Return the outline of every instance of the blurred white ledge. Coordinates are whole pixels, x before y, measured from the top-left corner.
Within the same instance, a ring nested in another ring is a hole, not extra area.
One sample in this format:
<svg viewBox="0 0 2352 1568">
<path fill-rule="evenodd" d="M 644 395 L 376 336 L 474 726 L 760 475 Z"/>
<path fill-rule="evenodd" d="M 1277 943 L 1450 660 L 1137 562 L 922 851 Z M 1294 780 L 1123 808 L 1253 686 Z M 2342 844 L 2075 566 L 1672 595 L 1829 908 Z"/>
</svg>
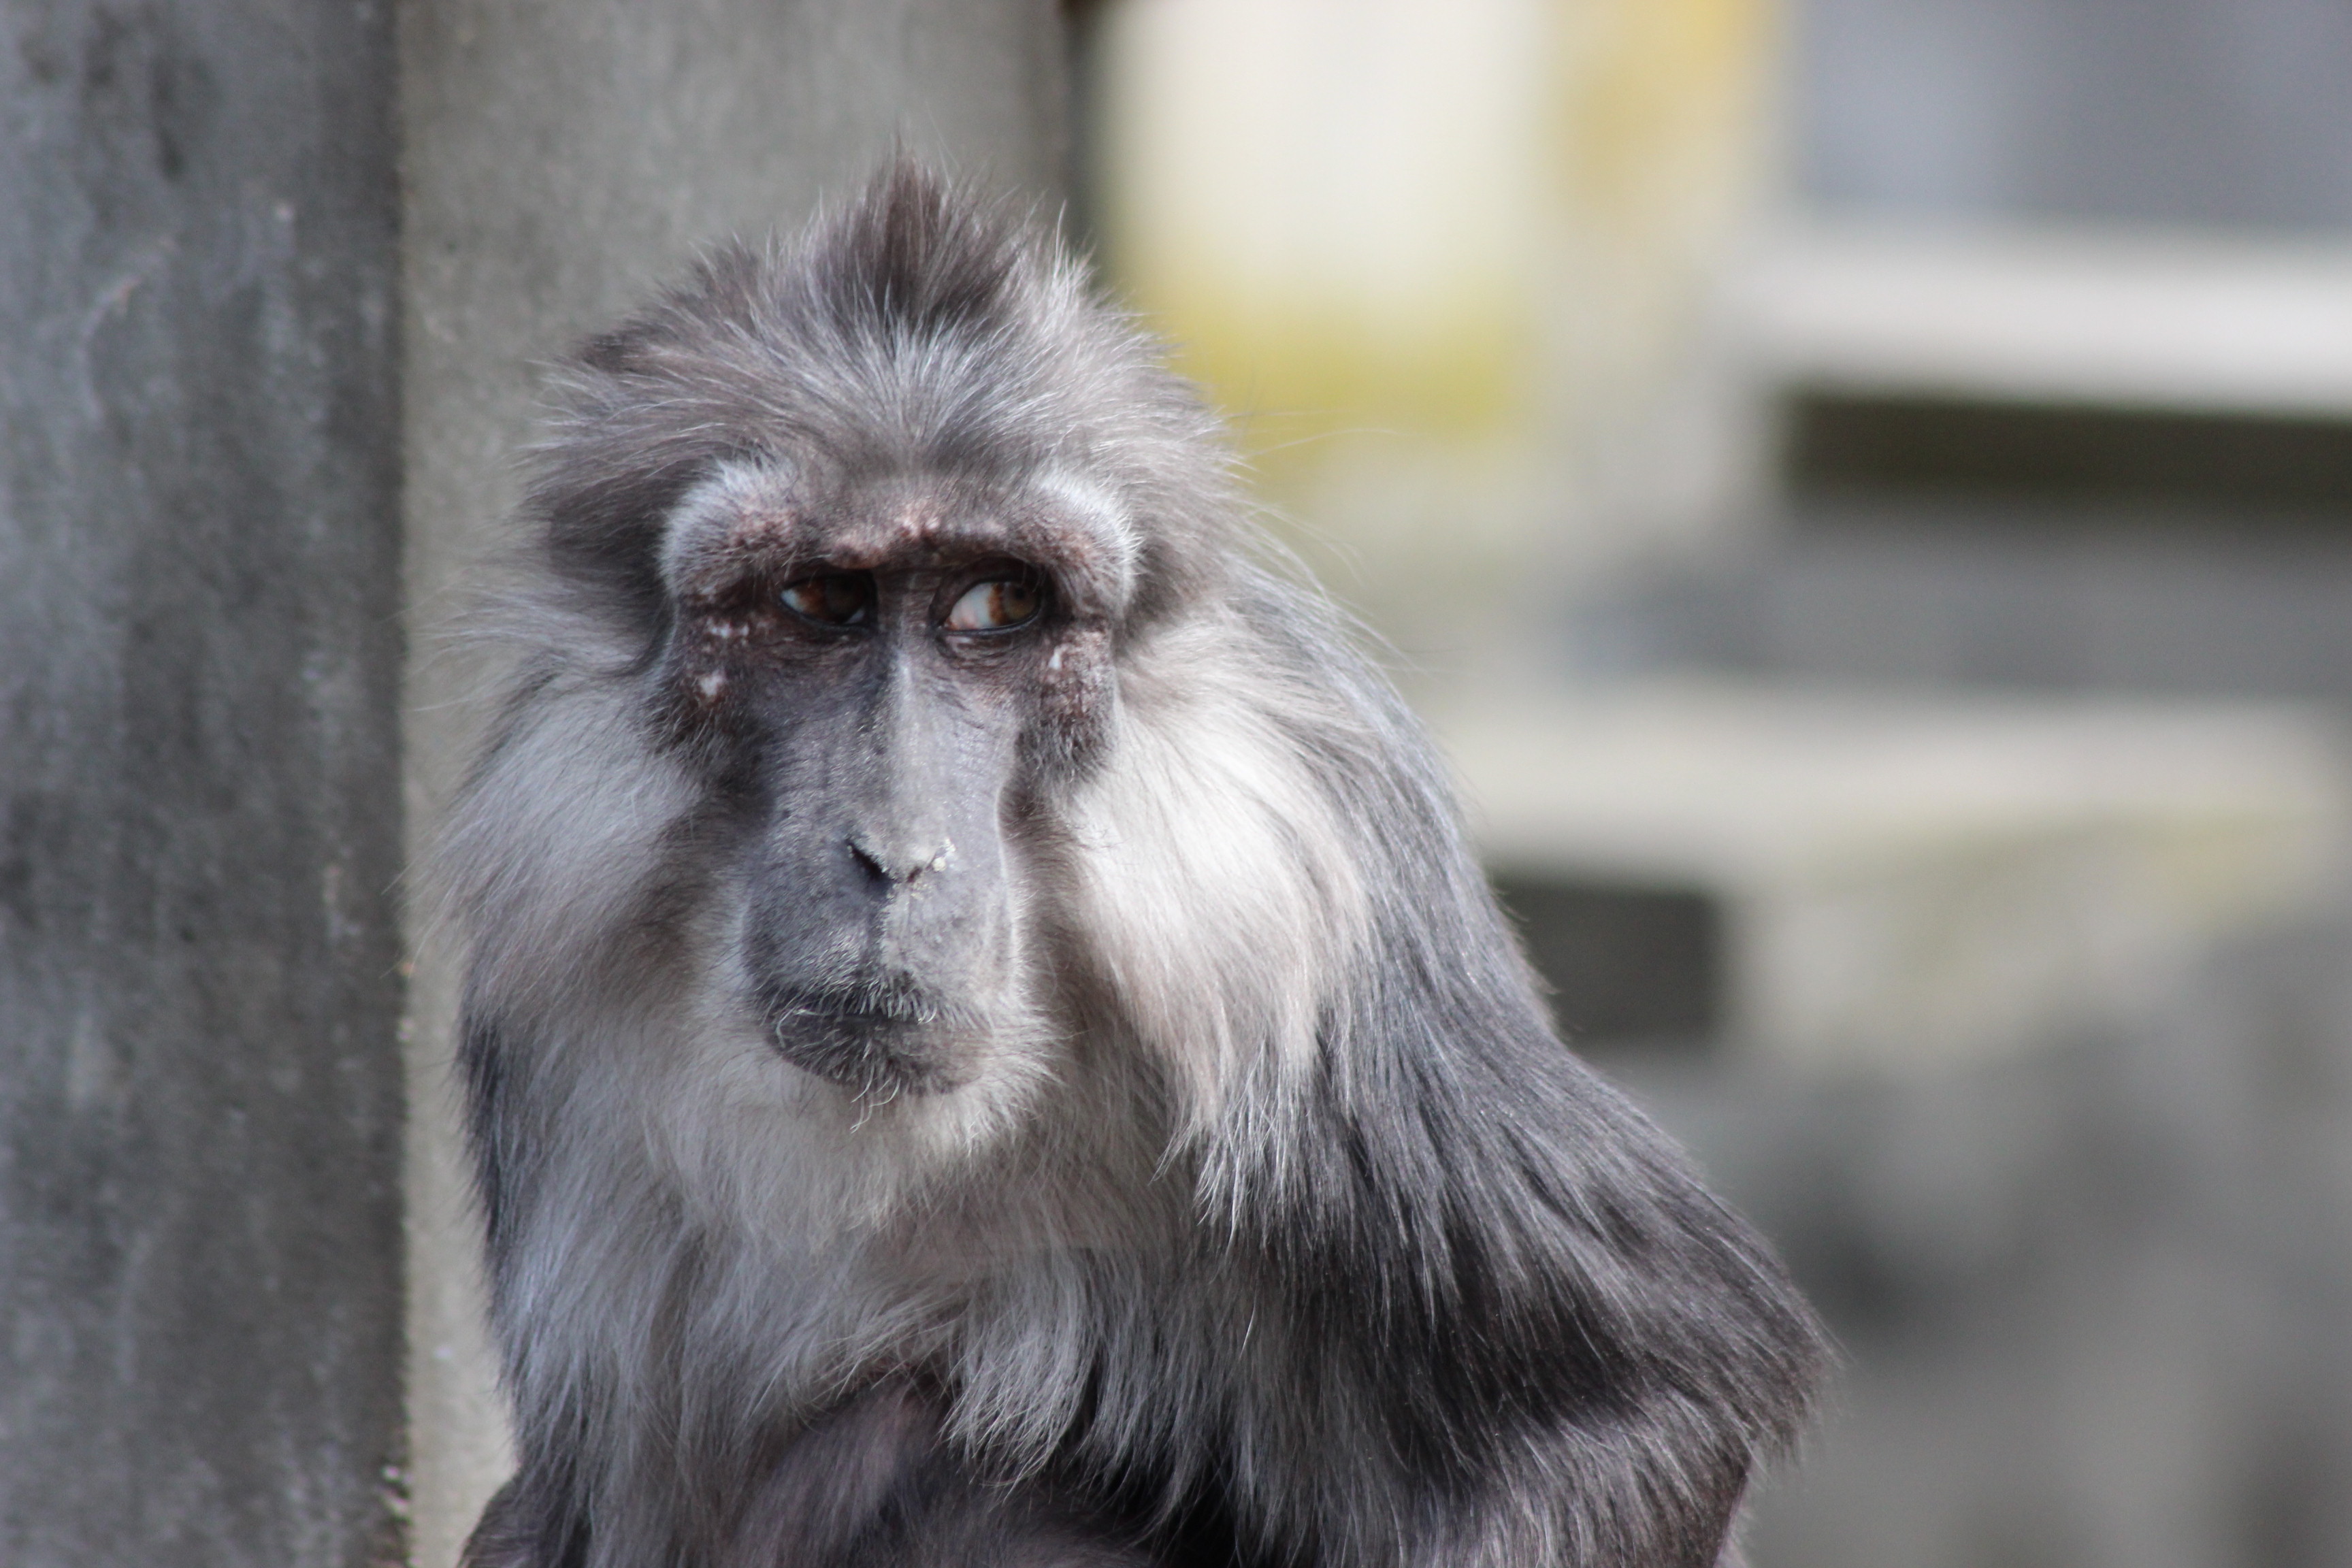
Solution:
<svg viewBox="0 0 2352 1568">
<path fill-rule="evenodd" d="M 1488 704 L 1438 715 L 1438 728 L 1465 783 L 1474 833 L 1491 867 L 1512 878 L 1695 889 L 1719 901 L 1728 951 L 1721 981 L 1731 1048 L 1792 1064 L 1897 1063 L 1980 1058 L 2138 1016 L 2197 949 L 2236 927 L 2320 903 L 2341 888 L 2352 832 L 2352 755 L 2328 717 L 2287 708 L 2078 700 L 1957 701 L 1675 683 Z"/>
<path fill-rule="evenodd" d="M 1918 226 L 1826 226 L 1790 230 L 1762 243 L 1734 281 L 1731 304 L 1736 327 L 1768 382 L 1836 391 L 2279 416 L 2352 416 L 2352 241 L 2261 242 L 2113 232 L 1976 230 Z"/>
</svg>

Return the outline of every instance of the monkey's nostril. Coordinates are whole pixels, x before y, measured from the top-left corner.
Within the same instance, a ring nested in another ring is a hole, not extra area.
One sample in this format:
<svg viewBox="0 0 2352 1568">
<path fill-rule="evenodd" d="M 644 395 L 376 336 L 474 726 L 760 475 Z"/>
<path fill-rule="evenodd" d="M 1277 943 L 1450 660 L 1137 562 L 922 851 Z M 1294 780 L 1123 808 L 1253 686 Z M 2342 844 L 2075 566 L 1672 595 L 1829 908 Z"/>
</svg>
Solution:
<svg viewBox="0 0 2352 1568">
<path fill-rule="evenodd" d="M 944 868 L 952 851 L 951 844 L 894 845 L 859 831 L 851 833 L 845 842 L 853 858 L 876 882 L 893 887 L 910 883 L 925 874 Z"/>
<path fill-rule="evenodd" d="M 866 874 L 870 880 L 885 885 L 895 884 L 898 879 L 891 872 L 881 858 L 854 835 L 847 841 L 847 847 L 854 860 Z"/>
</svg>

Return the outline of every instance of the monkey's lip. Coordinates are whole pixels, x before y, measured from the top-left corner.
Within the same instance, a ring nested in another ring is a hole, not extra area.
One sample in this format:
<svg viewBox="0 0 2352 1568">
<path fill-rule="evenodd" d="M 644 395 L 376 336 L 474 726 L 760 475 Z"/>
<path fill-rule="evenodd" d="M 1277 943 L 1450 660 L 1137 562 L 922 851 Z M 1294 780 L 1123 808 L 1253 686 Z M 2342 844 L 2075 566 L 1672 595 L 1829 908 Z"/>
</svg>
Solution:
<svg viewBox="0 0 2352 1568">
<path fill-rule="evenodd" d="M 772 1045 L 791 1064 L 861 1094 L 935 1093 L 959 1088 L 965 1076 L 958 1070 L 953 1041 L 968 1033 L 961 1012 L 926 989 L 905 982 L 897 981 L 850 987 L 779 986 L 762 997 Z"/>
</svg>

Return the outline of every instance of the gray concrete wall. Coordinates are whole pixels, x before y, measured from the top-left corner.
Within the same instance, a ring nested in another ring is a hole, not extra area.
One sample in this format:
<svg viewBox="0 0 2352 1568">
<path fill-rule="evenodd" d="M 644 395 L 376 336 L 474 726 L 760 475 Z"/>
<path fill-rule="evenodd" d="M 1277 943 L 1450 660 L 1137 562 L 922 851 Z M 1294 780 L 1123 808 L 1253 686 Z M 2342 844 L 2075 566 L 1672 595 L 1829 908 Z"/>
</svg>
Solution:
<svg viewBox="0 0 2352 1568">
<path fill-rule="evenodd" d="M 437 641 L 496 523 L 510 508 L 535 395 L 532 365 L 633 301 L 706 240 L 791 225 L 904 145 L 999 186 L 1057 199 L 1066 159 L 1062 36 L 1053 0 L 515 0 L 511 3 L 0 0 L 0 1563 L 355 1564 L 397 1561 L 409 1513 L 418 1561 L 445 1563 L 503 1464 L 446 1082 L 450 971 L 430 950 L 404 963 L 395 888 L 403 859 L 447 794 L 468 729 L 466 664 Z"/>
<path fill-rule="evenodd" d="M 516 460 L 530 434 L 537 364 L 630 307 L 703 243 L 799 224 L 822 193 L 850 190 L 900 144 L 995 186 L 1055 201 L 1066 164 L 1064 51 L 1053 0 L 415 0 L 401 10 L 401 113 L 404 134 L 408 588 L 419 654 L 409 684 L 409 817 L 424 831 L 446 798 L 476 716 L 461 700 L 473 674 L 442 632 L 461 611 L 478 563 L 518 494 Z M 410 1030 L 411 1393 L 416 1562 L 444 1565 L 509 1462 L 479 1316 L 471 1218 L 452 1117 L 448 1067 L 456 980 L 446 954 L 421 953 Z"/>
<path fill-rule="evenodd" d="M 394 1548 L 382 1479 L 400 1442 L 398 935 L 392 891 L 400 856 L 395 226 L 391 18 L 384 6 L 206 0 L 169 5 L 9 0 L 0 4 L 0 1561 L 14 1567 L 362 1564 Z"/>
</svg>

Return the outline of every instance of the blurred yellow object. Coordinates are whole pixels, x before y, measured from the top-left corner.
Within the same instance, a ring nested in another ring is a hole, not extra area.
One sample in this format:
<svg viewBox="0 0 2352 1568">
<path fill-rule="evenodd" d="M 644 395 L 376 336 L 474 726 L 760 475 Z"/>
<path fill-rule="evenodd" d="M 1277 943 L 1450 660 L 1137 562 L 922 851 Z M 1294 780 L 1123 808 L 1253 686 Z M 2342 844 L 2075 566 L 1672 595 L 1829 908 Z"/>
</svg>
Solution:
<svg viewBox="0 0 2352 1568">
<path fill-rule="evenodd" d="M 1603 456 L 1644 447 L 1638 429 L 1685 377 L 1717 259 L 1759 181 L 1761 104 L 1771 33 L 1767 0 L 1125 0 L 1107 16 L 1098 61 L 1098 209 L 1113 279 L 1179 347 L 1180 363 L 1239 417 L 1267 499 L 1297 519 L 1315 564 L 1412 650 L 1459 647 L 1464 626 L 1492 618 L 1498 583 L 1539 594 L 1580 565 L 1623 552 L 1686 478 Z"/>
</svg>

